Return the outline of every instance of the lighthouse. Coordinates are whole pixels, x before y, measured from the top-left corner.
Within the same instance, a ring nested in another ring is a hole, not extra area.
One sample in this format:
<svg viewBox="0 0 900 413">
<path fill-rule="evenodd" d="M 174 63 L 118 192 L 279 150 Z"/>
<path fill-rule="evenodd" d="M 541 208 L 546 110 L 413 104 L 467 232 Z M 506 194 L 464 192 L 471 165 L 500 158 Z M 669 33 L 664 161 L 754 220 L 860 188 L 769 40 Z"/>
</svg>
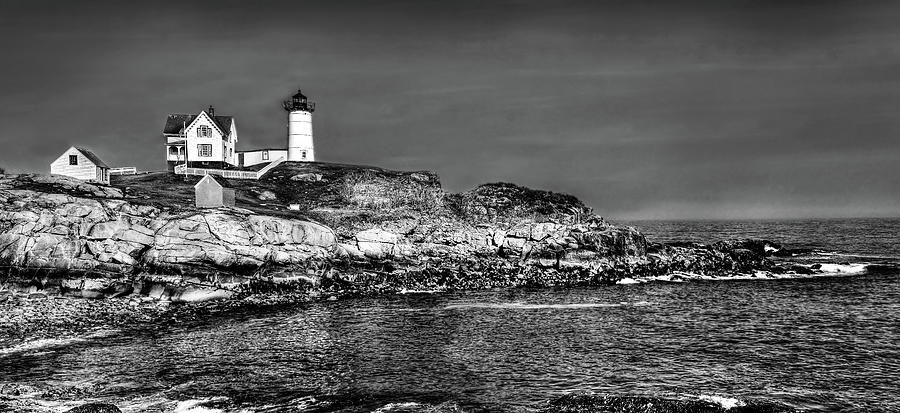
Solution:
<svg viewBox="0 0 900 413">
<path fill-rule="evenodd" d="M 312 113 L 315 109 L 315 103 L 308 100 L 309 99 L 299 90 L 288 100 L 283 102 L 284 109 L 289 113 L 288 126 L 288 150 L 287 161 L 310 162 L 315 161 L 312 121 Z"/>
</svg>

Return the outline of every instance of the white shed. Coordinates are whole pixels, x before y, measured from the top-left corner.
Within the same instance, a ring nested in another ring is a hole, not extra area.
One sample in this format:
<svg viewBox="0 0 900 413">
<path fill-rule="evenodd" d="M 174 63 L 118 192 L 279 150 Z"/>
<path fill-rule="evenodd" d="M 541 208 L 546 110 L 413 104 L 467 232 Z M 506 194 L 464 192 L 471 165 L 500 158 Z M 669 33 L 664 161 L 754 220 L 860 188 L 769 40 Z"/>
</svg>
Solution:
<svg viewBox="0 0 900 413">
<path fill-rule="evenodd" d="M 50 173 L 54 174 L 67 176 L 87 181 L 92 181 L 104 184 L 109 184 L 109 167 L 98 157 L 91 151 L 81 147 L 76 147 L 72 146 L 64 153 L 50 164 Z"/>
<path fill-rule="evenodd" d="M 235 206 L 235 192 L 233 188 L 225 187 L 229 185 L 227 180 L 220 178 L 222 182 L 217 181 L 212 175 L 205 175 L 195 186 L 195 205 L 199 208 L 216 208 L 224 206 Z"/>
</svg>

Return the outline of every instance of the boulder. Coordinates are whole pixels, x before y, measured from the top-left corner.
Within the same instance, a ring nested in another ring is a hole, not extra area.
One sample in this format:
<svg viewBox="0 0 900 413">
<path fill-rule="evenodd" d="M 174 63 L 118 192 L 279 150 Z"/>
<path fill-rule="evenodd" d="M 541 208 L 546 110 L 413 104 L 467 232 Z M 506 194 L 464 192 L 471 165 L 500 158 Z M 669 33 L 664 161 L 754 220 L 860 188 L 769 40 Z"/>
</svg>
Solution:
<svg viewBox="0 0 900 413">
<path fill-rule="evenodd" d="M 265 190 L 260 193 L 257 197 L 259 200 L 264 201 L 276 200 L 277 198 L 276 194 L 271 191 Z"/>
<path fill-rule="evenodd" d="M 141 231 L 133 229 L 128 229 L 120 235 L 118 238 L 123 241 L 130 242 L 142 245 L 152 245 L 155 238 L 152 232 L 148 234 L 148 233 Z"/>
<path fill-rule="evenodd" d="M 398 234 L 393 233 L 376 228 L 358 232 L 355 237 L 358 242 L 372 242 L 394 244 L 398 242 L 399 238 Z"/>
<path fill-rule="evenodd" d="M 104 239 L 113 238 L 129 229 L 129 224 L 121 220 L 115 220 L 117 221 L 102 222 L 95 224 L 90 230 L 88 234 L 88 239 Z"/>
<path fill-rule="evenodd" d="M 323 247 L 330 247 L 335 244 L 337 238 L 334 232 L 328 227 L 313 222 L 303 221 L 293 222 L 292 235 L 294 243 L 300 243 L 312 246 Z"/>
<path fill-rule="evenodd" d="M 294 181 L 309 182 L 317 182 L 322 181 L 324 175 L 315 173 L 303 173 L 292 176 L 290 179 Z"/>
<path fill-rule="evenodd" d="M 394 254 L 395 250 L 395 245 L 400 237 L 396 234 L 378 229 L 371 229 L 360 232 L 356 234 L 357 247 L 366 257 L 377 259 L 381 259 Z"/>
<path fill-rule="evenodd" d="M 342 243 L 338 244 L 339 250 L 339 254 L 356 259 L 365 259 L 365 254 L 361 251 L 354 245 Z"/>
</svg>

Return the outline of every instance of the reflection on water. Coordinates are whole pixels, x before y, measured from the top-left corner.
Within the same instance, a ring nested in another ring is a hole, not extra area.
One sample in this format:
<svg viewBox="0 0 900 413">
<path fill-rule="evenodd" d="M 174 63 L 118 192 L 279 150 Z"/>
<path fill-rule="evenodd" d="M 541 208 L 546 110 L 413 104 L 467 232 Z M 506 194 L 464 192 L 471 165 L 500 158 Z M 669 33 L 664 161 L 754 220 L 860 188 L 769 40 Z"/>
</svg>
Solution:
<svg viewBox="0 0 900 413">
<path fill-rule="evenodd" d="M 633 395 L 692 395 L 744 400 L 773 400 L 808 409 L 900 408 L 895 398 L 900 380 L 900 349 L 897 345 L 900 292 L 897 275 L 765 281 L 662 283 L 562 291 L 509 291 L 438 295 L 414 295 L 320 303 L 263 314 L 249 314 L 194 327 L 115 336 L 13 354 L 0 359 L 5 381 L 92 388 L 86 398 L 113 400 L 122 406 L 139 405 L 145 410 L 157 403 L 160 412 L 178 402 L 217 399 L 224 410 L 241 408 L 274 411 L 305 406 L 312 411 L 372 411 L 388 403 L 453 401 L 477 411 L 522 411 L 574 389 Z"/>
</svg>

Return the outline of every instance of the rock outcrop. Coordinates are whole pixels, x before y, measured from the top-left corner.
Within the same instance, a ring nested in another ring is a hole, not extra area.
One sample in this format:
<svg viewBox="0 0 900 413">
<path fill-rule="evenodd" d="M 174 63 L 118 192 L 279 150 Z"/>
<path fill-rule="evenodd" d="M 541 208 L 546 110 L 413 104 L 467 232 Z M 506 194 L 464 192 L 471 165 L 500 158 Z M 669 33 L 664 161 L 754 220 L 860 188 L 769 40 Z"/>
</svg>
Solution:
<svg viewBox="0 0 900 413">
<path fill-rule="evenodd" d="M 190 292 L 189 284 L 206 288 L 222 284 L 235 284 L 243 281 L 265 265 L 290 266 L 333 257 L 339 249 L 333 230 L 314 222 L 259 215 L 235 208 L 200 211 L 192 214 L 172 215 L 153 207 L 134 205 L 123 199 L 120 192 L 67 179 L 42 177 L 38 182 L 57 184 L 53 189 L 65 192 L 76 190 L 91 194 L 94 198 L 19 188 L 34 183 L 31 177 L 5 178 L 0 181 L 0 196 L 4 206 L 0 212 L 0 262 L 5 268 L 7 284 L 19 282 L 35 289 L 50 289 L 62 292 L 76 291 L 86 297 L 110 296 L 135 291 L 170 297 L 173 292 L 154 284 L 171 284 L 171 276 L 178 276 L 179 292 Z"/>
<path fill-rule="evenodd" d="M 235 208 L 199 210 L 184 206 L 172 210 L 123 195 L 130 191 L 63 178 L 36 175 L 0 176 L 0 262 L 4 272 L 0 287 L 101 298 L 139 293 L 155 298 L 194 301 L 272 290 L 272 284 L 336 294 L 360 294 L 409 289 L 446 289 L 530 286 L 586 285 L 612 283 L 627 277 L 651 276 L 676 271 L 721 275 L 765 269 L 772 265 L 765 256 L 776 249 L 756 241 L 739 241 L 709 245 L 651 245 L 637 229 L 610 225 L 574 197 L 505 184 L 487 184 L 460 195 L 444 195 L 436 176 L 422 172 L 388 175 L 367 172 L 340 179 L 292 180 L 299 185 L 336 185 L 347 206 L 314 210 L 327 225 L 306 218 Z"/>
</svg>

